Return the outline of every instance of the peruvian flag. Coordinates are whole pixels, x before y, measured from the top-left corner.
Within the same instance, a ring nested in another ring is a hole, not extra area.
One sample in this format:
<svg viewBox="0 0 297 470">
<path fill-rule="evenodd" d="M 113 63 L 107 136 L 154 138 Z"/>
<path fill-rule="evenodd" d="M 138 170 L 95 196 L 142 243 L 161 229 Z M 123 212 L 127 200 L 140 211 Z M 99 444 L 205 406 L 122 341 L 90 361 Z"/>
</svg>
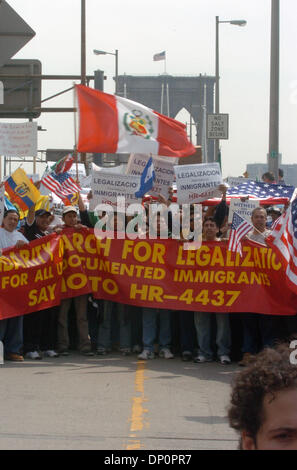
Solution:
<svg viewBox="0 0 297 470">
<path fill-rule="evenodd" d="M 188 139 L 185 125 L 171 118 L 165 116 L 141 104 L 115 95 L 111 95 L 82 85 L 76 85 L 79 113 L 79 136 L 77 150 L 81 152 L 108 153 L 141 153 L 177 157 L 184 157 L 195 153 L 196 149 Z"/>
</svg>

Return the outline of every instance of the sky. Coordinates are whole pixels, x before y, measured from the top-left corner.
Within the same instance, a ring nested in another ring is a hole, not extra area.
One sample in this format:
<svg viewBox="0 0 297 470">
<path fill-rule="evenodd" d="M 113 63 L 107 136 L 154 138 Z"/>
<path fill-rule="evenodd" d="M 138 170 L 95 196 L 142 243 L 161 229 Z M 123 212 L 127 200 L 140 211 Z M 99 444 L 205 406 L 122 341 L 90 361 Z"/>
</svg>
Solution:
<svg viewBox="0 0 297 470">
<path fill-rule="evenodd" d="M 104 70 L 107 79 L 104 84 L 106 93 L 114 93 L 115 57 L 111 55 L 97 56 L 93 54 L 93 48 L 112 52 L 119 51 L 119 74 L 162 74 L 164 70 L 164 61 L 153 62 L 153 54 L 166 50 L 166 72 L 171 75 L 215 75 L 215 17 L 219 16 L 220 21 L 242 19 L 247 21 L 245 28 L 223 23 L 219 25 L 220 48 L 220 113 L 229 113 L 229 140 L 221 141 L 222 165 L 223 176 L 241 176 L 249 163 L 266 163 L 269 137 L 270 52 L 271 0 L 182 0 L 152 0 L 143 3 L 118 0 L 86 0 L 86 56 L 87 74 L 92 75 L 96 69 Z M 26 21 L 37 34 L 12 58 L 17 59 L 37 59 L 41 61 L 43 74 L 80 75 L 81 0 L 7 0 L 8 4 Z M 297 63 L 296 59 L 297 45 L 297 0 L 280 0 L 280 112 L 279 149 L 284 164 L 296 163 L 297 135 Z M 38 149 L 57 148 L 73 148 L 75 141 L 73 113 L 44 113 L 36 120 L 47 132 L 38 132 Z M 42 81 L 42 100 L 71 86 L 73 81 Z M 73 107 L 73 93 L 70 92 L 43 105 L 50 107 Z M 8 122 L 21 122 L 18 120 L 4 120 Z"/>
</svg>

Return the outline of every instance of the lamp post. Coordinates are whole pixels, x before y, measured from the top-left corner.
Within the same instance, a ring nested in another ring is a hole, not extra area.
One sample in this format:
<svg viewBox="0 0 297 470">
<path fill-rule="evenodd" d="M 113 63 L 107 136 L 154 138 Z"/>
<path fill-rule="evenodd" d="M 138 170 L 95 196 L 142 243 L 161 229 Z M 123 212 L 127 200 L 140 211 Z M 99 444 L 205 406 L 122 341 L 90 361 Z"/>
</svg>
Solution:
<svg viewBox="0 0 297 470">
<path fill-rule="evenodd" d="M 268 170 L 273 173 L 275 177 L 275 181 L 278 181 L 279 175 L 278 176 L 279 158 L 279 75 L 280 53 L 279 49 L 280 33 L 280 4 L 279 0 L 271 0 L 271 52 L 270 75 L 270 106 L 269 129 L 269 142 L 268 165 Z"/>
<path fill-rule="evenodd" d="M 119 93 L 118 92 L 118 50 L 115 50 L 115 53 L 94 49 L 93 52 L 96 55 L 111 55 L 115 56 L 115 94 Z"/>
<path fill-rule="evenodd" d="M 232 25 L 240 26 L 244 26 L 248 23 L 244 20 L 228 20 L 220 21 L 218 16 L 216 16 L 216 46 L 215 55 L 216 59 L 215 62 L 215 82 L 216 86 L 215 97 L 215 114 L 219 114 L 220 110 L 220 106 L 219 105 L 220 101 L 219 78 L 220 80 L 219 73 L 219 23 L 228 23 Z M 214 161 L 219 161 L 219 139 L 215 139 L 214 148 Z"/>
</svg>

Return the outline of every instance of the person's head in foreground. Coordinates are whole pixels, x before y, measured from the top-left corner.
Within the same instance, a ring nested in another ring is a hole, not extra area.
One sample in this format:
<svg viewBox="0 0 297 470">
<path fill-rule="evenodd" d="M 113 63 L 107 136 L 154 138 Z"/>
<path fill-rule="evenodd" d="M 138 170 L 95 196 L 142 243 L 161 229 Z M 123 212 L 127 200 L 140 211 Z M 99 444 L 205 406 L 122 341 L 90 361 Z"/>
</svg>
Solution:
<svg viewBox="0 0 297 470">
<path fill-rule="evenodd" d="M 288 344 L 282 344 L 273 349 L 267 348 L 257 355 L 252 363 L 236 376 L 232 388 L 230 405 L 228 415 L 230 426 L 240 433 L 240 449 L 245 450 L 297 450 L 297 365 L 290 364 L 290 354 L 295 354 L 294 349 L 290 349 Z"/>
<path fill-rule="evenodd" d="M 17 229 L 18 224 L 19 220 L 19 213 L 14 210 L 6 210 L 4 213 L 3 219 L 2 226 L 6 231 L 12 232 Z"/>
<path fill-rule="evenodd" d="M 72 228 L 73 227 L 78 223 L 78 217 L 76 209 L 74 206 L 65 206 L 63 210 L 62 217 L 62 219 L 66 227 Z"/>
</svg>

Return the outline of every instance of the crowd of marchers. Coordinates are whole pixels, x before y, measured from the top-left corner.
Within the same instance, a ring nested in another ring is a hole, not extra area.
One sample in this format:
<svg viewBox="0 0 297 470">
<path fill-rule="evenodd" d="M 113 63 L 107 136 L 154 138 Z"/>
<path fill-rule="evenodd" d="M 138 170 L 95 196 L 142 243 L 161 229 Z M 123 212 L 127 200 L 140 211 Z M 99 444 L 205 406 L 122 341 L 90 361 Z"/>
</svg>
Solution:
<svg viewBox="0 0 297 470">
<path fill-rule="evenodd" d="M 242 367 L 248 364 L 251 358 L 265 347 L 272 347 L 278 340 L 286 338 L 297 332 L 296 318 L 265 314 L 247 313 L 238 314 L 226 313 L 209 312 L 168 310 L 133 306 L 102 299 L 96 300 L 90 295 L 81 295 L 76 297 L 62 300 L 60 305 L 37 311 L 21 316 L 0 320 L 0 340 L 4 345 L 5 358 L 12 361 L 37 360 L 47 357 L 67 356 L 75 350 L 86 356 L 104 356 L 116 350 L 123 355 L 137 354 L 139 359 L 146 360 L 153 359 L 157 356 L 166 359 L 179 355 L 183 361 L 193 361 L 197 363 L 211 362 L 216 360 L 225 366 L 236 360 Z M 61 233 L 66 227 L 78 231 L 85 227 L 93 228 L 98 218 L 95 214 L 87 210 L 80 196 L 77 209 L 73 206 L 64 206 L 61 220 L 45 209 L 36 210 L 34 205 L 29 210 L 20 227 L 18 211 L 14 210 L 5 211 L 2 226 L 0 230 L 0 248 L 17 247 L 53 232 Z M 228 219 L 228 206 L 226 202 L 226 187 L 221 185 L 222 197 L 220 204 L 211 208 L 203 206 L 202 217 L 202 239 L 206 241 L 227 241 L 229 228 Z M 282 210 L 276 206 L 267 208 L 259 206 L 252 213 L 251 220 L 253 227 L 246 237 L 263 245 L 274 220 L 280 216 Z M 121 213 L 114 213 L 114 232 L 124 230 L 128 219 Z M 164 220 L 161 213 L 156 214 L 156 236 L 160 234 L 162 225 L 166 222 L 169 234 L 173 220 Z M 195 221 L 194 205 L 190 207 L 190 227 L 193 228 Z M 165 206 L 169 204 L 171 197 L 167 200 L 160 196 L 159 201 Z M 146 212 L 153 201 L 148 201 L 144 205 Z"/>
</svg>

